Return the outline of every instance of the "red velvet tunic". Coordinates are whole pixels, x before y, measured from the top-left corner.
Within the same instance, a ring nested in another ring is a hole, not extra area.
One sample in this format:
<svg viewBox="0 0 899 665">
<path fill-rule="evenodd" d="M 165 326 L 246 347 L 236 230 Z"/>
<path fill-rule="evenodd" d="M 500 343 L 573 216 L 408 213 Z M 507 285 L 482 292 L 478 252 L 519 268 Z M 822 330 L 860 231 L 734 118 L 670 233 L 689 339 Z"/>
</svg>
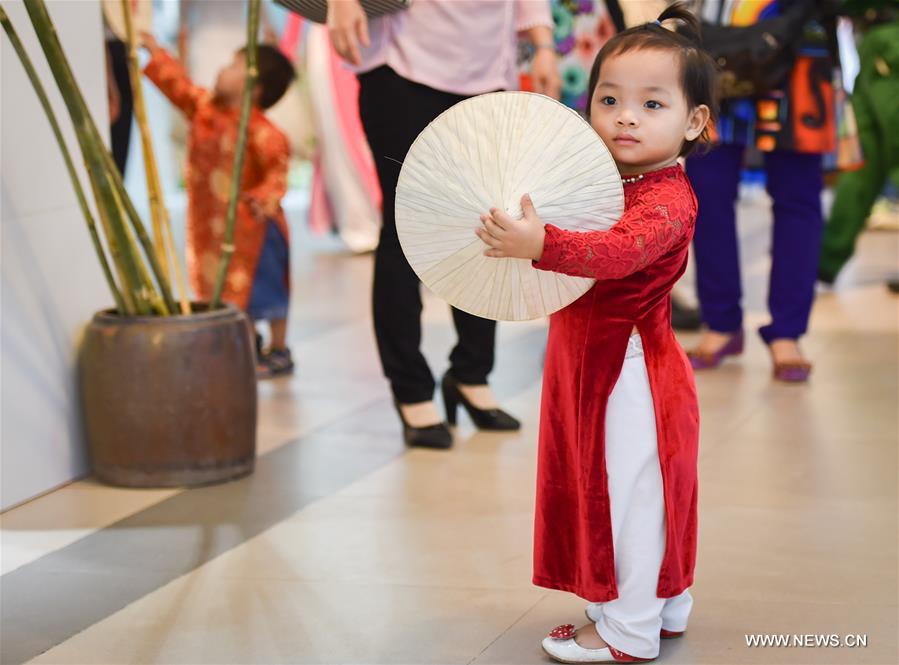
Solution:
<svg viewBox="0 0 899 665">
<path fill-rule="evenodd" d="M 602 602 L 618 597 L 614 568 L 612 530 L 605 460 L 604 424 L 608 399 L 620 373 L 631 332 L 635 325 L 641 335 L 655 411 L 666 517 L 666 545 L 657 588 L 658 597 L 673 597 L 692 585 L 696 549 L 698 410 L 692 369 L 672 330 L 670 291 L 686 268 L 688 248 L 693 234 L 697 203 L 686 175 L 678 165 L 646 174 L 637 182 L 624 184 L 625 213 L 615 226 L 604 232 L 570 232 L 547 225 L 544 252 L 536 268 L 597 279 L 595 286 L 573 304 L 551 316 L 544 377 L 539 446 L 533 582 L 540 586 L 573 592 L 589 601 Z"/>
</svg>

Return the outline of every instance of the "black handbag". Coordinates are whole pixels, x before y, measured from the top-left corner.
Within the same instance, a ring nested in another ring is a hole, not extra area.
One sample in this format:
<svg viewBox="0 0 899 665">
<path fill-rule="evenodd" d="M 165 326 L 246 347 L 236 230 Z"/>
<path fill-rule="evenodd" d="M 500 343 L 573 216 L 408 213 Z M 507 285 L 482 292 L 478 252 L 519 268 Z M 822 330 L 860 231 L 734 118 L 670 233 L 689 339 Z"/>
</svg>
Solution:
<svg viewBox="0 0 899 665">
<path fill-rule="evenodd" d="M 325 24 L 327 19 L 327 0 L 274 0 L 280 5 L 316 23 Z M 372 18 L 400 11 L 409 7 L 411 0 L 361 0 L 360 4 L 368 17 Z"/>
<path fill-rule="evenodd" d="M 723 98 L 750 97 L 767 92 L 784 84 L 794 64 L 803 35 L 804 25 L 816 12 L 816 3 L 811 0 L 799 0 L 788 5 L 784 13 L 749 26 L 724 26 L 706 22 L 702 22 L 702 45 L 720 66 L 719 93 Z"/>
</svg>

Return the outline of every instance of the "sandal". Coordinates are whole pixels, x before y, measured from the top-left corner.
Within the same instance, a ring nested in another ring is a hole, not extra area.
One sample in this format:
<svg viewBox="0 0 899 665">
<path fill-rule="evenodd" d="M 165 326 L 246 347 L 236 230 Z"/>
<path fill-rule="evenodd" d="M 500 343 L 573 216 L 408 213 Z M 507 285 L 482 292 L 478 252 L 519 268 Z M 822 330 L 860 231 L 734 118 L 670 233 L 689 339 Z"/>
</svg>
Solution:
<svg viewBox="0 0 899 665">
<path fill-rule="evenodd" d="M 290 350 L 287 348 L 270 350 L 263 354 L 257 367 L 257 377 L 261 379 L 272 378 L 279 376 L 283 376 L 292 374 L 294 370 L 294 363 L 292 359 Z"/>
<path fill-rule="evenodd" d="M 811 362 L 803 361 L 793 361 L 789 362 L 774 362 L 773 377 L 777 380 L 789 383 L 802 383 L 808 381 L 812 368 Z"/>
<path fill-rule="evenodd" d="M 789 383 L 803 383 L 808 381 L 812 368 L 812 364 L 804 359 L 783 361 L 777 361 L 771 349 L 771 345 L 769 342 L 768 347 L 772 357 L 773 365 L 773 378 L 779 381 Z"/>
<path fill-rule="evenodd" d="M 694 370 L 709 369 L 714 368 L 719 366 L 727 356 L 734 356 L 742 354 L 744 347 L 744 334 L 742 330 L 730 335 L 728 340 L 721 348 L 714 352 L 708 352 L 695 349 L 687 352 L 688 357 Z"/>
</svg>

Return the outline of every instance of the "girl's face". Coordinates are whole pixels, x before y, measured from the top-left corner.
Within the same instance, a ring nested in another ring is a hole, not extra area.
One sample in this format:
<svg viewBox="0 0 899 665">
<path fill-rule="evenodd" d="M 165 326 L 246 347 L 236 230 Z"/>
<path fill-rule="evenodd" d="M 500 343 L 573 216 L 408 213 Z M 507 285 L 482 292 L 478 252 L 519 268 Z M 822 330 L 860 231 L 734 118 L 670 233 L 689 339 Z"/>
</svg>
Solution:
<svg viewBox="0 0 899 665">
<path fill-rule="evenodd" d="M 596 88 L 591 101 L 591 125 L 607 145 L 622 174 L 629 175 L 645 172 L 675 164 L 684 141 L 698 139 L 709 118 L 709 109 L 704 104 L 690 110 L 680 83 L 680 63 L 675 53 L 667 50 L 641 49 L 618 54 L 608 58 L 602 63 Z"/>
</svg>

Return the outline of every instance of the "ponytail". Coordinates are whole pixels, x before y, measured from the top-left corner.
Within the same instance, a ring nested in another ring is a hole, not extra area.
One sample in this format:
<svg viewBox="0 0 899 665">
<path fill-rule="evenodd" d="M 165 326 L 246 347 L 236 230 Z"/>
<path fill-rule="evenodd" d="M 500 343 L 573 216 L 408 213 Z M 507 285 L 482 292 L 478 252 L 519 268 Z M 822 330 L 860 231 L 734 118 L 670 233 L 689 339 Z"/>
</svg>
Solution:
<svg viewBox="0 0 899 665">
<path fill-rule="evenodd" d="M 687 5 L 683 2 L 678 1 L 670 5 L 661 13 L 656 21 L 647 25 L 657 26 L 661 27 L 664 22 L 670 20 L 676 20 L 682 23 L 678 28 L 677 32 L 698 47 L 701 43 L 701 31 L 700 22 L 692 12 L 687 9 Z"/>
</svg>

